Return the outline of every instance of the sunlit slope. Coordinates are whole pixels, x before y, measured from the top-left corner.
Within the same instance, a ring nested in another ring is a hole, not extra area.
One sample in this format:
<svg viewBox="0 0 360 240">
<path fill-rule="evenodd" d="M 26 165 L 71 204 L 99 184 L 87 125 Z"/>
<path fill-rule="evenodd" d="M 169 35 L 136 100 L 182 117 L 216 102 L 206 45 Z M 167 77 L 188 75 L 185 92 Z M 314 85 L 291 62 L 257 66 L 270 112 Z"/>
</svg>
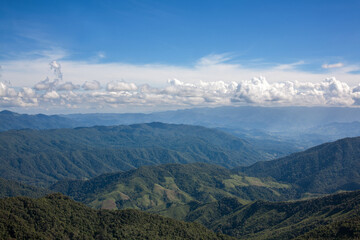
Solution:
<svg viewBox="0 0 360 240">
<path fill-rule="evenodd" d="M 275 200 L 283 200 L 292 197 L 295 193 L 290 185 L 282 184 L 276 182 L 269 179 L 261 179 L 252 177 L 248 177 L 242 174 L 234 174 L 231 170 L 218 166 L 201 163 L 196 163 L 192 164 L 171 164 L 156 166 L 149 166 L 121 173 L 109 174 L 105 174 L 87 181 L 61 181 L 52 186 L 50 190 L 59 191 L 72 197 L 76 200 L 83 202 L 95 208 L 108 208 L 113 209 L 132 208 L 150 211 L 160 213 L 164 215 L 184 219 L 185 215 L 193 208 L 200 204 L 212 202 L 227 197 L 234 197 L 245 203 L 258 199 Z"/>
</svg>

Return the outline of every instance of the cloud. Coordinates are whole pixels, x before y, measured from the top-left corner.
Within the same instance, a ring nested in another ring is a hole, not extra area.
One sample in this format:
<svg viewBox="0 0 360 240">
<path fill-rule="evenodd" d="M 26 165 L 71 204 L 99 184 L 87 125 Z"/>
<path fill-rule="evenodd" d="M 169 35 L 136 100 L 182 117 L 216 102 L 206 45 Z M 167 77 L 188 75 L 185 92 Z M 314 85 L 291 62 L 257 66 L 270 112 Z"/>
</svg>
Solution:
<svg viewBox="0 0 360 240">
<path fill-rule="evenodd" d="M 52 69 L 54 73 L 57 78 L 57 79 L 62 80 L 63 76 L 62 72 L 61 71 L 61 67 L 60 63 L 56 62 L 57 61 L 53 61 L 49 63 L 50 67 L 50 69 Z"/>
<path fill-rule="evenodd" d="M 124 91 L 133 91 L 137 90 L 137 86 L 133 83 L 127 83 L 123 81 L 116 81 L 108 83 L 106 89 L 111 92 Z"/>
<path fill-rule="evenodd" d="M 24 88 L 19 92 L 18 93 L 15 89 L 8 86 L 7 83 L 1 82 L 0 83 L 0 106 L 3 107 L 33 107 L 38 106 L 37 99 L 35 95 L 35 91 L 33 89 L 29 88 Z"/>
<path fill-rule="evenodd" d="M 334 78 L 328 78 L 319 83 L 290 81 L 271 83 L 264 77 L 256 77 L 249 80 L 229 82 L 222 81 L 189 83 L 176 79 L 170 79 L 165 87 L 153 87 L 147 84 L 141 85 L 122 81 L 108 82 L 106 89 L 98 88 L 97 81 L 85 82 L 82 89 L 70 82 L 60 85 L 56 89 L 51 86 L 52 81 L 48 80 L 44 81 L 32 88 L 25 87 L 17 91 L 4 83 L 0 82 L 0 106 L 5 107 L 33 107 L 48 108 L 52 106 L 66 109 L 73 108 L 87 109 L 128 108 L 154 108 L 159 107 L 172 108 L 216 106 L 243 105 L 268 106 L 354 106 L 360 103 L 360 86 L 351 87 L 347 84 Z"/>
<path fill-rule="evenodd" d="M 96 81 L 97 80 L 93 80 L 91 81 L 86 81 L 82 86 L 83 89 L 86 90 L 97 90 L 101 89 L 101 85 L 100 82 Z"/>
<path fill-rule="evenodd" d="M 80 86 L 78 85 L 76 85 L 70 82 L 66 82 L 66 83 L 59 85 L 57 88 L 58 91 L 70 91 L 75 90 L 80 88 Z"/>
<path fill-rule="evenodd" d="M 210 65 L 214 65 L 224 63 L 232 58 L 229 57 L 229 54 L 212 54 L 205 56 L 198 60 L 197 65 L 202 66 Z"/>
<path fill-rule="evenodd" d="M 97 53 L 97 57 L 100 59 L 102 59 L 106 57 L 106 54 L 103 52 L 101 51 Z"/>
<path fill-rule="evenodd" d="M 51 90 L 55 88 L 59 81 L 60 80 L 56 79 L 52 81 L 47 77 L 45 80 L 41 81 L 36 84 L 35 83 L 34 89 L 37 90 Z"/>
<path fill-rule="evenodd" d="M 344 65 L 343 63 L 339 62 L 340 63 L 330 64 L 323 64 L 322 67 L 324 69 L 339 68 L 343 67 Z"/>
<path fill-rule="evenodd" d="M 52 91 L 45 93 L 43 96 L 44 99 L 56 99 L 60 98 L 60 95 L 55 91 Z"/>
<path fill-rule="evenodd" d="M 0 97 L 4 97 L 8 95 L 7 94 L 8 89 L 6 85 L 2 82 L 0 82 Z"/>
<path fill-rule="evenodd" d="M 358 65 L 348 65 L 332 69 L 328 68 L 327 73 L 311 73 L 298 70 L 298 66 L 306 64 L 302 61 L 285 64 L 279 64 L 265 68 L 251 69 L 235 63 L 229 63 L 230 58 L 226 54 L 218 55 L 213 54 L 200 59 L 194 66 L 188 67 L 154 64 L 136 65 L 120 63 L 97 63 L 66 61 L 52 61 L 48 59 L 39 59 L 32 61 L 18 61 L 2 63 L 3 75 L 0 86 L 0 107 L 35 107 L 41 109 L 49 109 L 54 108 L 65 109 L 76 108 L 81 110 L 88 109 L 115 109 L 120 112 L 124 109 L 131 109 L 131 111 L 167 109 L 172 109 L 196 106 L 254 105 L 267 106 L 355 106 L 360 104 L 360 75 L 347 73 L 360 69 Z M 26 78 L 30 76 L 31 80 L 23 80 L 30 84 L 24 84 L 20 81 L 12 81 L 20 76 Z M 44 76 L 53 74 L 53 78 L 46 77 L 45 80 L 35 83 L 33 79 L 44 79 Z M 40 68 L 48 69 L 42 74 L 36 74 Z M 62 73 L 62 69 L 66 69 L 66 79 Z M 10 78 L 15 87 L 7 83 Z M 328 74 L 333 74 L 340 77 L 329 77 Z M 24 75 L 15 75 L 21 71 Z M 117 79 L 127 79 L 121 82 Z"/>
<path fill-rule="evenodd" d="M 309 63 L 301 61 L 277 64 L 261 62 L 252 63 L 244 61 L 244 65 L 231 61 L 229 54 L 212 54 L 202 58 L 192 66 L 183 66 L 160 64 L 132 64 L 117 62 L 79 61 L 61 60 L 61 66 L 60 71 L 63 79 L 72 83 L 80 85 L 89 80 L 96 79 L 101 85 L 106 87 L 107 83 L 121 79 L 126 79 L 126 81 L 138 85 L 149 84 L 154 87 L 165 87 L 168 79 L 176 78 L 188 83 L 209 82 L 215 82 L 219 81 L 230 82 L 235 82 L 252 79 L 255 76 L 265 76 L 269 83 L 290 81 L 309 82 L 320 82 L 328 77 L 334 76 L 350 85 L 357 85 L 360 81 L 360 74 L 353 73 L 360 70 L 360 64 L 348 64 L 340 68 L 329 68 L 325 71 L 315 72 L 300 70 L 301 66 Z M 53 76 L 55 70 L 51 70 L 51 75 L 47 67 L 52 60 L 49 54 L 41 58 L 12 60 L 6 61 L 0 59 L 0 64 L 2 67 L 2 80 L 10 80 L 14 86 L 21 87 L 28 87 L 32 86 L 40 79 Z M 62 81 L 56 74 L 54 77 Z M 60 59 L 54 65 L 58 66 Z M 66 75 L 63 75 L 63 70 Z"/>
</svg>

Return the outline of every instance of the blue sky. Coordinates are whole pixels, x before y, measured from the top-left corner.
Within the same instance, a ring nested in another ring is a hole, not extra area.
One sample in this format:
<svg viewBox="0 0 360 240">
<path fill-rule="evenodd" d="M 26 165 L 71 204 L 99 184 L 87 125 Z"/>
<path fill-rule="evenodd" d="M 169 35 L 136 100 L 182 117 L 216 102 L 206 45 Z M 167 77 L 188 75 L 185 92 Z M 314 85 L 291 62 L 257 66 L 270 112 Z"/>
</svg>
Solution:
<svg viewBox="0 0 360 240">
<path fill-rule="evenodd" d="M 109 92 L 108 84 L 123 82 L 136 85 L 136 92 L 144 84 L 163 89 L 171 86 L 171 79 L 178 79 L 185 84 L 194 84 L 199 88 L 199 82 L 234 82 L 248 81 L 254 77 L 264 76 L 267 83 L 272 84 L 286 81 L 319 84 L 329 77 L 334 77 L 351 88 L 350 93 L 360 82 L 360 1 L 323 1 L 319 0 L 307 1 L 268 1 L 264 0 L 212 1 L 90 1 L 23 1 L 1 0 L 0 5 L 0 61 L 4 96 L 11 95 L 11 86 L 18 96 L 22 87 L 32 88 L 47 77 L 52 82 L 57 76 L 49 66 L 49 62 L 56 61 L 63 75 L 58 84 L 68 82 L 81 87 L 68 89 L 82 91 L 84 82 L 97 81 L 103 90 Z M 35 94 L 43 96 L 50 91 L 58 93 L 59 89 L 43 89 Z M 3 100 L 3 108 L 15 105 Z M 114 111 L 118 110 L 122 107 L 115 106 Z M 186 105 L 172 107 L 188 107 Z"/>
<path fill-rule="evenodd" d="M 0 2 L 1 44 L 1 58 L 8 58 L 19 53 L 42 49 L 61 48 L 71 52 L 71 59 L 89 59 L 101 52 L 107 57 L 103 61 L 117 61 L 135 63 L 158 63 L 190 65 L 203 56 L 213 53 L 232 53 L 240 61 L 259 59 L 269 62 L 286 63 L 305 59 L 313 62 L 359 61 L 360 46 L 359 42 L 360 36 L 359 26 L 360 22 L 360 1 L 261 1 L 257 0 L 239 1 L 95 1 L 10 1 L 4 0 Z"/>
</svg>

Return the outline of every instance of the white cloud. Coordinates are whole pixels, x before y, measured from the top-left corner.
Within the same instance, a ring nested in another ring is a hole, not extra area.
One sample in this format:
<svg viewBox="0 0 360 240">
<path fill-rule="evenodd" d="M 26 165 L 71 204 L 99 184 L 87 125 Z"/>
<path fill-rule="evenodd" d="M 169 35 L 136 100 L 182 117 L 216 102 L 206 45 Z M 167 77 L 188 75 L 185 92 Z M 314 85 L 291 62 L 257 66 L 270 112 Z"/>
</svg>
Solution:
<svg viewBox="0 0 360 240">
<path fill-rule="evenodd" d="M 330 64 L 324 64 L 323 63 L 322 68 L 326 69 L 337 68 L 343 67 L 344 65 L 343 63 L 339 62 L 340 63 Z"/>
<path fill-rule="evenodd" d="M 75 90 L 80 88 L 80 86 L 78 85 L 76 85 L 70 82 L 66 82 L 66 83 L 59 85 L 57 88 L 58 91 L 70 91 Z"/>
<path fill-rule="evenodd" d="M 97 90 L 101 89 L 101 85 L 100 82 L 96 81 L 97 80 L 94 80 L 90 81 L 85 81 L 85 82 L 82 86 L 83 89 L 86 90 Z"/>
<path fill-rule="evenodd" d="M 210 54 L 198 60 L 197 65 L 201 66 L 203 65 L 207 66 L 208 65 L 214 65 L 223 63 L 231 59 L 229 56 L 229 54 Z"/>
<path fill-rule="evenodd" d="M 127 83 L 123 81 L 112 81 L 114 82 L 109 82 L 106 87 L 107 91 L 115 92 L 120 91 L 133 91 L 137 90 L 137 86 L 133 83 Z"/>
<path fill-rule="evenodd" d="M 60 95 L 55 91 L 52 91 L 45 93 L 43 97 L 45 99 L 56 99 L 60 98 Z"/>
<path fill-rule="evenodd" d="M 104 109 L 108 108 L 139 107 L 151 108 L 162 107 L 174 108 L 196 106 L 250 105 L 274 106 L 354 106 L 360 102 L 360 90 L 359 86 L 351 87 L 347 84 L 334 78 L 328 78 L 319 83 L 291 81 L 271 83 L 267 81 L 265 77 L 257 77 L 250 80 L 231 82 L 218 81 L 212 82 L 187 83 L 177 79 L 172 79 L 168 81 L 168 85 L 162 88 L 151 87 L 150 85 L 143 85 L 137 86 L 136 84 L 122 81 L 113 82 L 109 82 L 106 89 L 89 89 L 85 91 L 79 88 L 74 88 L 75 84 L 69 82 L 65 83 L 67 87 L 62 88 L 66 91 L 58 92 L 54 89 L 50 87 L 38 88 L 40 87 L 29 88 L 25 87 L 18 91 L 0 82 L 0 106 L 4 107 L 13 106 L 55 107 L 88 109 L 89 108 Z"/>
<path fill-rule="evenodd" d="M 60 63 L 56 62 L 57 61 L 53 61 L 49 63 L 50 67 L 50 69 L 52 69 L 53 70 L 55 75 L 58 78 L 56 79 L 62 80 L 63 76 L 62 72 L 61 71 L 61 67 Z"/>
<path fill-rule="evenodd" d="M 88 62 L 82 61 L 57 60 L 56 63 L 61 65 L 61 70 L 64 80 L 77 84 L 81 84 L 94 78 L 103 86 L 110 82 L 122 79 L 137 85 L 149 84 L 154 87 L 165 87 L 167 79 L 177 78 L 188 83 L 211 82 L 223 81 L 226 82 L 235 82 L 252 79 L 255 76 L 261 75 L 266 77 L 267 81 L 271 83 L 276 82 L 294 81 L 305 82 L 319 82 L 328 77 L 334 76 L 350 85 L 357 85 L 360 81 L 360 74 L 352 74 L 351 72 L 360 71 L 360 66 L 355 64 L 351 65 L 348 64 L 340 68 L 328 68 L 326 72 L 321 72 L 317 73 L 302 71 L 297 68 L 305 62 L 299 61 L 294 63 L 265 65 L 261 67 L 248 67 L 229 61 L 228 55 L 208 55 L 198 61 L 194 66 L 185 67 L 181 66 L 157 64 L 146 64 L 140 65 L 115 62 L 111 63 Z M 50 71 L 48 67 L 52 60 L 47 57 L 30 60 L 25 59 L 9 61 L 0 61 L 2 68 L 2 79 L 11 81 L 14 86 L 21 87 L 28 87 L 32 86 L 40 79 L 45 79 L 46 76 L 52 76 L 53 70 Z"/>
<path fill-rule="evenodd" d="M 28 107 L 49 108 L 53 107 L 87 109 L 105 109 L 110 107 L 115 109 L 146 108 L 151 110 L 179 108 L 193 106 L 253 105 L 286 106 L 290 105 L 313 106 L 353 106 L 360 103 L 360 75 L 348 73 L 360 69 L 358 65 L 348 65 L 341 67 L 327 66 L 329 73 L 336 75 L 337 79 L 329 78 L 327 74 L 311 73 L 298 70 L 298 66 L 304 64 L 303 61 L 287 64 L 282 64 L 267 68 L 259 69 L 246 68 L 239 64 L 229 63 L 228 55 L 210 55 L 201 59 L 192 67 L 184 67 L 164 65 L 135 65 L 119 63 L 96 63 L 65 61 L 51 61 L 47 58 L 38 59 L 33 61 L 16 61 L 3 64 L 3 79 L 0 83 L 0 107 Z M 52 80 L 48 76 L 45 80 L 35 83 L 34 79 L 23 81 L 30 84 L 22 84 L 22 81 L 15 81 L 19 77 L 38 77 L 40 68 L 48 69 L 39 79 L 44 79 L 44 76 L 55 74 Z M 66 82 L 62 84 L 63 70 L 66 74 Z M 10 80 L 16 86 L 12 88 L 5 80 Z M 128 81 L 117 81 L 124 78 Z M 266 77 L 252 77 L 259 75 Z"/>
<path fill-rule="evenodd" d="M 45 80 L 41 81 L 36 84 L 35 83 L 34 89 L 39 90 L 51 90 L 55 88 L 55 87 L 58 83 L 58 79 L 56 79 L 52 81 L 47 77 Z"/>
</svg>

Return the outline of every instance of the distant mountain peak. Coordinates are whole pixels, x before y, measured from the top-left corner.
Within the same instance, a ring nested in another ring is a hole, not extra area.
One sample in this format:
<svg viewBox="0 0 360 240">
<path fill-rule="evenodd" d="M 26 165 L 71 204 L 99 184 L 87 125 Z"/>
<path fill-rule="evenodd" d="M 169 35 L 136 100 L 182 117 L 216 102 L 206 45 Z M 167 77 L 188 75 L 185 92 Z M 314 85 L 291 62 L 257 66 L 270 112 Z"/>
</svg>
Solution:
<svg viewBox="0 0 360 240">
<path fill-rule="evenodd" d="M 19 115 L 19 114 L 8 110 L 4 110 L 0 112 L 0 114 L 5 115 Z"/>
</svg>

